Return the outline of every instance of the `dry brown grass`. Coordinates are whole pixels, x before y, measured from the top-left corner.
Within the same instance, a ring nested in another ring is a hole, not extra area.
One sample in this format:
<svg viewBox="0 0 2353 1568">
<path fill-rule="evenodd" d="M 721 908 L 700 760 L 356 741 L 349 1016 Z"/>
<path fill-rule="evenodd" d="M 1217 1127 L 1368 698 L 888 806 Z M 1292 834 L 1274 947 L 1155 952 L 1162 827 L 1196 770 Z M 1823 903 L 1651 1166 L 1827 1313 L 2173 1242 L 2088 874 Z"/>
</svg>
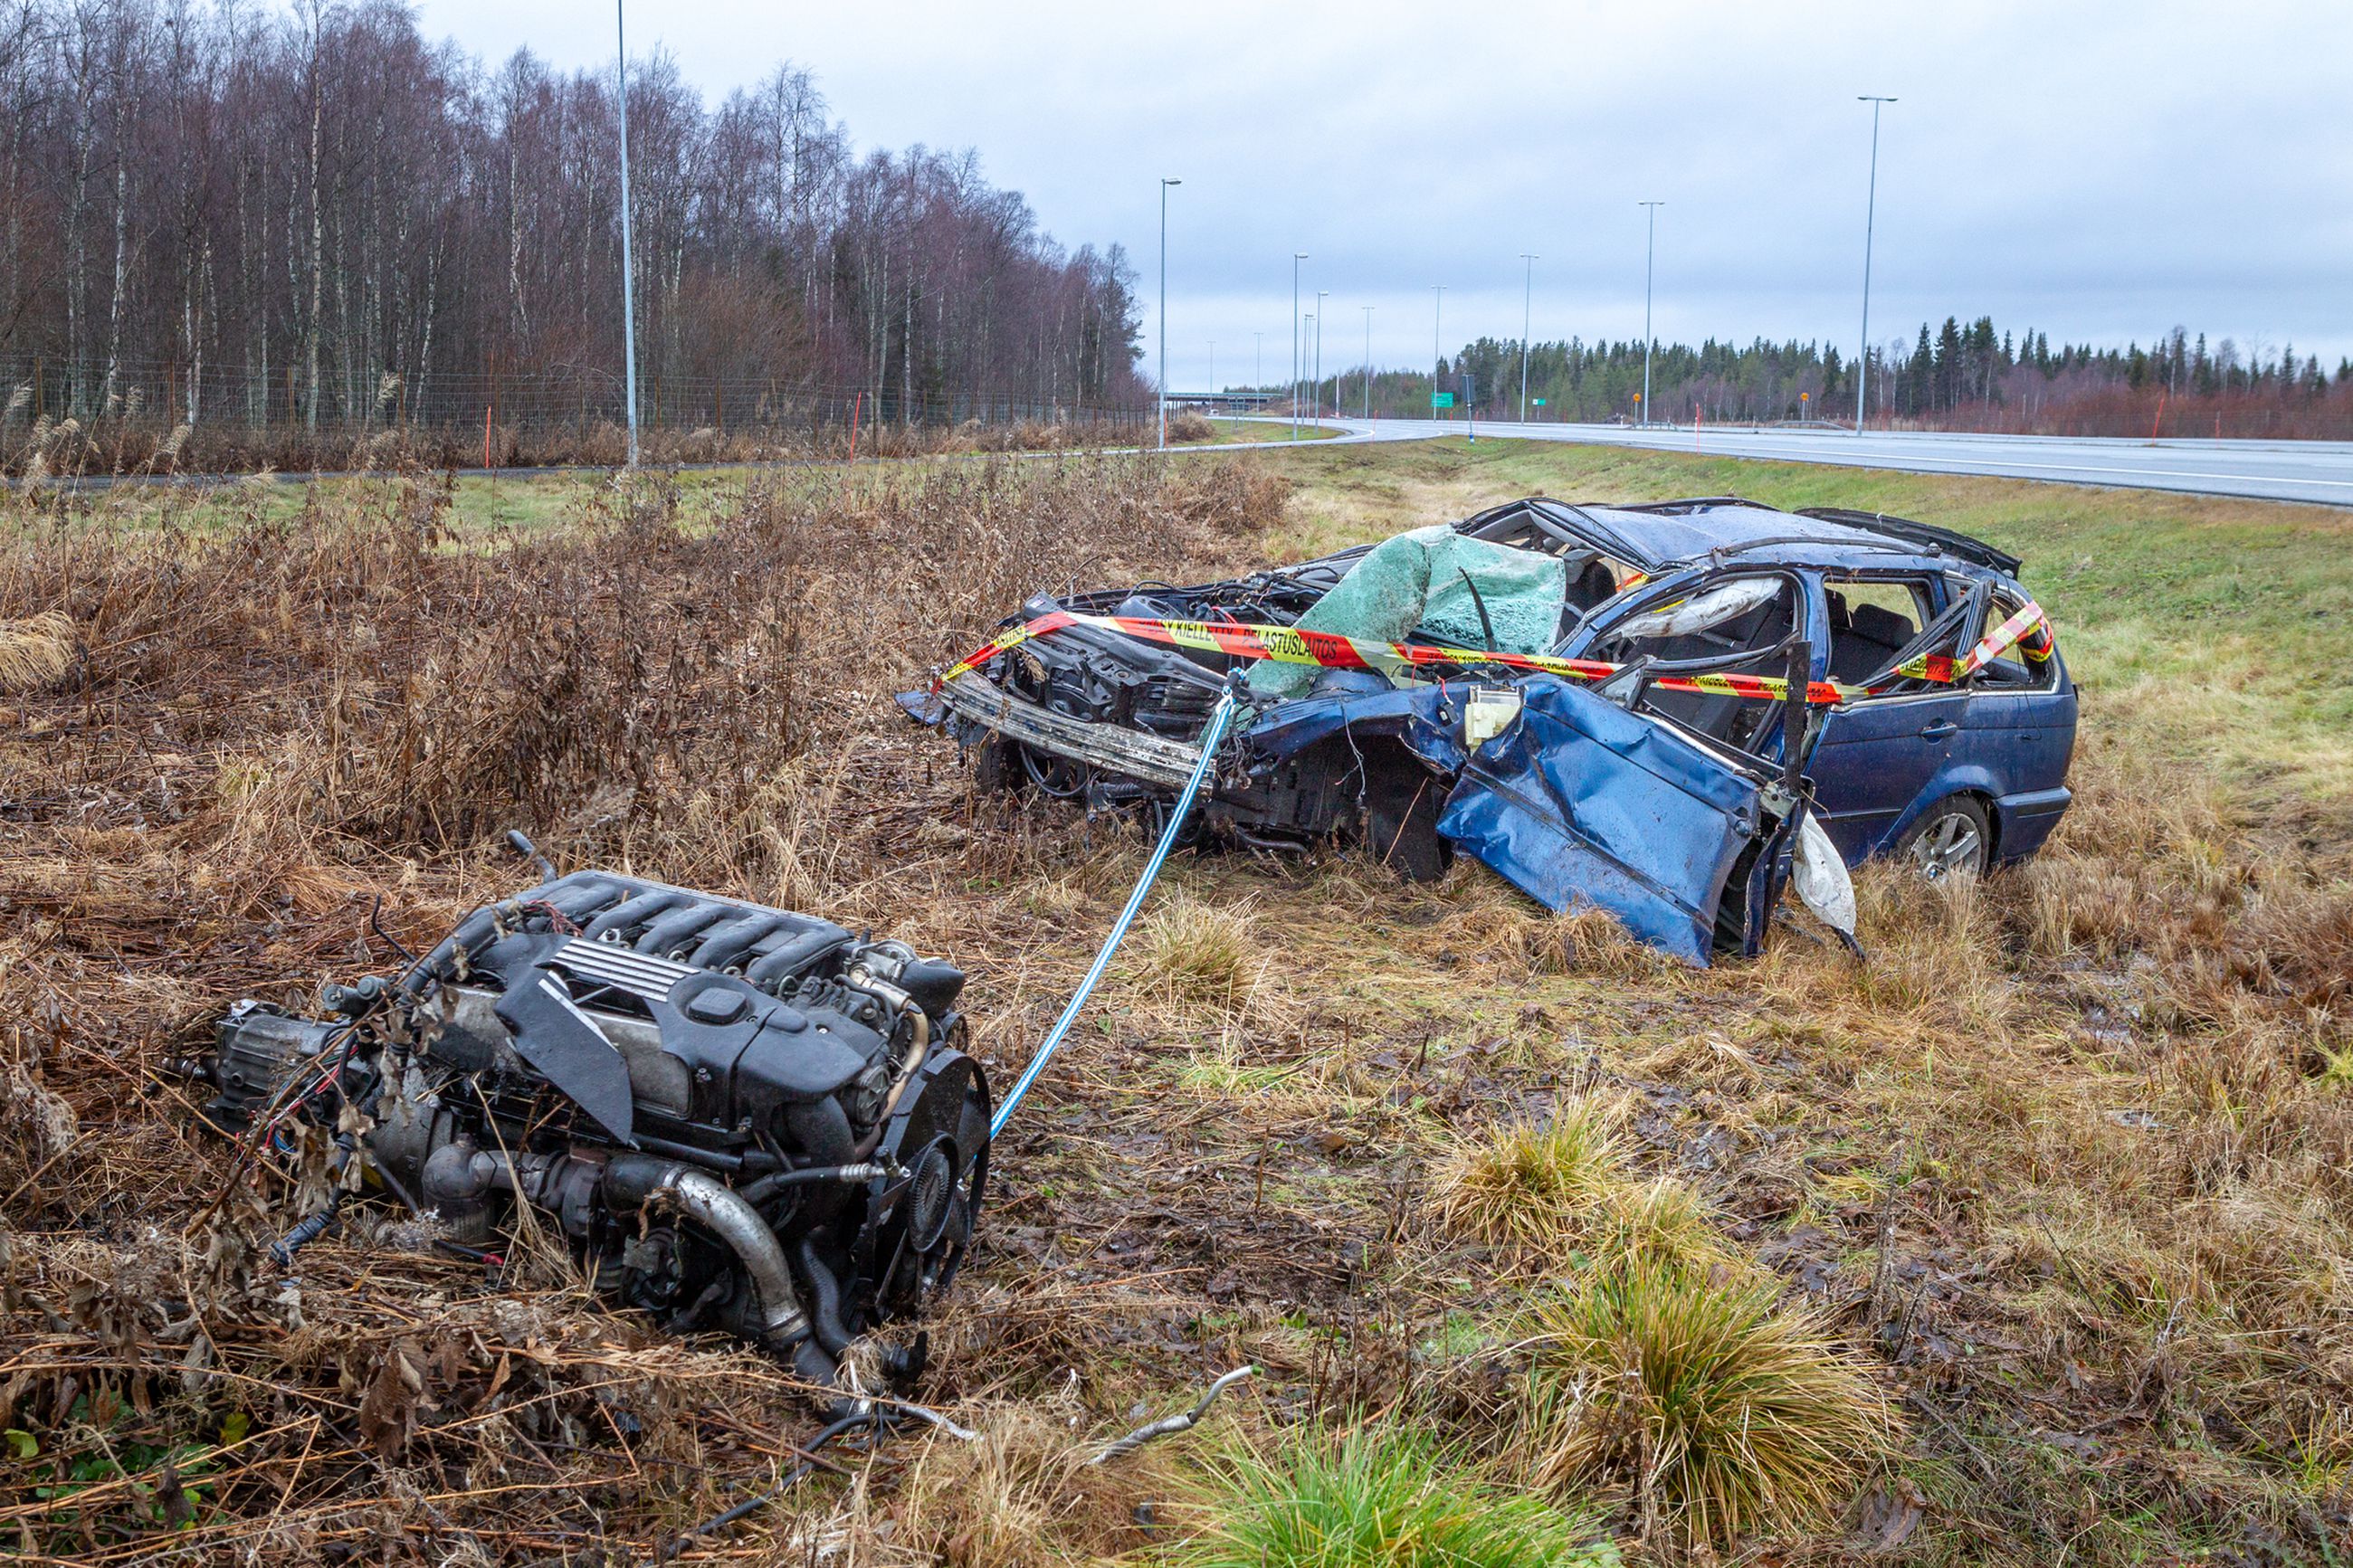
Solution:
<svg viewBox="0 0 2353 1568">
<path fill-rule="evenodd" d="M 48 611 L 0 624 L 0 695 L 19 696 L 38 690 L 61 679 L 71 666 L 74 642 L 73 622 L 60 611 Z"/>
<path fill-rule="evenodd" d="M 1268 963 L 1267 935 L 1260 931 L 1250 915 L 1249 900 L 1225 905 L 1212 903 L 1178 888 L 1164 897 L 1136 928 L 1129 952 L 1137 973 L 1148 984 L 1165 988 L 1173 996 L 1211 1004 L 1223 1013 L 1244 1010 Z"/>
<path fill-rule="evenodd" d="M 206 1216 L 229 1165 L 222 1148 L 195 1136 L 164 1058 L 191 1049 L 228 999 L 254 992 L 301 1005 L 316 981 L 390 961 L 365 933 L 370 905 L 412 947 L 520 878 L 496 837 L 517 825 L 567 864 L 597 861 L 871 922 L 966 961 L 996 1004 L 975 1011 L 981 1051 L 1018 1053 L 1082 963 L 1085 931 L 1017 929 L 976 943 L 972 889 L 1061 879 L 1088 900 L 1133 874 L 1124 840 L 1084 848 L 1078 822 L 1004 825 L 886 699 L 976 641 L 1039 577 L 1239 565 L 1281 491 L 1216 469 L 1075 460 L 1048 468 L 958 468 L 879 488 L 828 477 L 757 481 L 694 504 L 659 479 L 609 489 L 560 528 L 490 533 L 456 525 L 445 479 L 414 473 L 308 500 L 292 521 L 122 531 L 52 497 L 17 497 L 0 580 L 12 738 L 0 748 L 0 894 L 18 923 L 0 957 L 0 1337 L 11 1350 L 0 1421 L 32 1434 L 37 1453 L 0 1471 L 0 1514 L 20 1548 L 105 1563 L 144 1558 L 172 1511 L 154 1500 L 164 1466 L 197 1485 L 188 1550 L 284 1561 L 411 1549 L 502 1560 L 571 1552 L 583 1534 L 640 1549 L 724 1505 L 803 1416 L 786 1379 L 738 1351 L 670 1344 L 596 1306 L 563 1258 L 517 1264 L 496 1289 L 457 1260 L 321 1243 L 293 1289 L 259 1258 L 283 1186 L 274 1175 Z M 1012 1561 L 1020 1552 L 966 1542 L 943 1522 L 938 1549 L 961 1561 Z M 41 1499 L 73 1474 L 105 1481 L 69 1508 Z M 1006 1457 L 1002 1500 L 1041 1481 Z M 1113 1322 L 1146 1289 L 1087 1303 Z M 1001 1343 L 994 1365 L 1041 1370 Z M 968 1475 L 925 1505 L 937 1519 Z"/>
<path fill-rule="evenodd" d="M 499 424 L 486 434 L 481 423 L 433 426 L 399 423 L 385 404 L 374 422 L 309 429 L 298 424 L 258 428 L 229 420 L 181 425 L 120 405 L 86 426 L 77 419 L 36 422 L 16 442 L 0 441 L 0 474 L 39 480 L 104 475 L 384 472 L 472 468 L 488 459 L 493 467 L 533 468 L 565 466 L 618 468 L 628 459 L 627 427 L 612 422 Z M 968 421 L 958 426 L 861 422 L 855 443 L 857 458 L 903 458 L 962 453 L 1084 451 L 1151 446 L 1155 431 L 1149 421 L 1083 420 Z M 649 426 L 640 431 L 639 461 L 649 467 L 749 464 L 845 459 L 852 454 L 847 422 L 822 426 L 763 424 L 746 427 Z M 23 413 L 31 389 L 21 385 L 10 400 L 14 413 Z"/>
</svg>

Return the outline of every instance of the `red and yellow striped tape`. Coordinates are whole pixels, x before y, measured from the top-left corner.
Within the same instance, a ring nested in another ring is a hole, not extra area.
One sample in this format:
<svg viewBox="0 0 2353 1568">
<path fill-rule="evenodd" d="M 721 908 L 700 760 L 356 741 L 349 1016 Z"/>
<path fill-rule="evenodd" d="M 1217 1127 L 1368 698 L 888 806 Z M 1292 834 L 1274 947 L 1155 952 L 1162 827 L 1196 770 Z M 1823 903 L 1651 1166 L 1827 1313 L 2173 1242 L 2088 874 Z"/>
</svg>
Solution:
<svg viewBox="0 0 2353 1568">
<path fill-rule="evenodd" d="M 939 685 L 974 671 L 1029 640 L 1075 626 L 1087 626 L 1177 647 L 1250 659 L 1325 668 L 1398 673 L 1434 666 L 1492 667 L 1546 673 L 1580 681 L 1599 682 L 1625 668 L 1613 662 L 1366 640 L 1302 628 L 1233 623 L 1199 623 L 1056 611 L 1005 631 L 942 674 Z M 1805 699 L 1813 705 L 1831 705 L 1867 697 L 1901 679 L 1918 679 L 1948 684 L 1963 679 L 2012 645 L 2022 643 L 2031 659 L 2048 659 L 2052 647 L 2046 618 L 2031 601 L 1987 636 L 1962 659 L 1930 655 L 1909 662 L 1872 688 L 1826 680 L 1809 681 Z M 1756 700 L 1785 700 L 1789 687 L 1782 677 L 1719 673 L 1657 678 L 1651 683 L 1661 689 Z"/>
</svg>

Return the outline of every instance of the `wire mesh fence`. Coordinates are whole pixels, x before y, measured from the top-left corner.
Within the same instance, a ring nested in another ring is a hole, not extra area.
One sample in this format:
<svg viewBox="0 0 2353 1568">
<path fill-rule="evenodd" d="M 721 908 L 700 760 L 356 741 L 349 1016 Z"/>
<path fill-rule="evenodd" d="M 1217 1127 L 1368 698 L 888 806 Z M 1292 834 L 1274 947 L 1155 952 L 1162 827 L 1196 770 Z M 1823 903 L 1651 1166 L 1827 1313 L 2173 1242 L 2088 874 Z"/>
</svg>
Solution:
<svg viewBox="0 0 2353 1568">
<path fill-rule="evenodd" d="M 621 377 L 599 367 L 309 374 L 306 365 L 66 364 L 37 355 L 0 361 L 0 468 L 12 475 L 376 466 L 392 457 L 441 466 L 618 462 L 626 449 L 628 402 Z M 715 460 L 779 455 L 923 450 L 955 445 L 1038 447 L 1121 444 L 1151 428 L 1153 407 L 891 384 L 865 387 L 812 384 L 778 374 L 646 373 L 638 384 L 638 419 L 650 461 Z"/>
</svg>

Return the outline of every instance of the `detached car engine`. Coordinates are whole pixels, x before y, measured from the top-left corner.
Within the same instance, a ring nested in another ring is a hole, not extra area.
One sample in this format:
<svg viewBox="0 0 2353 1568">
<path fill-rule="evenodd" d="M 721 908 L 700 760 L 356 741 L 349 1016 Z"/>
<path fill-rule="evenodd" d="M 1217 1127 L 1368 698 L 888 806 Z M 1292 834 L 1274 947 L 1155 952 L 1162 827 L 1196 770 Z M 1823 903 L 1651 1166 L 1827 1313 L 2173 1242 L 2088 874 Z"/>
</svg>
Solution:
<svg viewBox="0 0 2353 1568">
<path fill-rule="evenodd" d="M 881 1321 L 918 1311 L 953 1279 L 985 1198 L 991 1100 L 955 1007 L 965 976 L 894 942 L 865 940 L 827 921 L 604 871 L 577 871 L 480 910 L 397 979 L 328 988 L 326 1018 L 299 1018 L 264 1003 L 240 1002 L 218 1025 L 216 1052 L 192 1068 L 216 1090 L 203 1115 L 222 1132 L 286 1154 L 325 1146 L 340 1195 L 374 1182 L 418 1212 L 438 1212 L 455 1242 L 483 1242 L 524 1203 L 555 1218 L 605 1291 L 679 1330 L 725 1328 L 780 1354 L 809 1383 L 839 1387 L 839 1358 L 852 1340 Z M 332 1207 L 305 1219 L 280 1245 L 281 1258 L 328 1228 Z"/>
</svg>

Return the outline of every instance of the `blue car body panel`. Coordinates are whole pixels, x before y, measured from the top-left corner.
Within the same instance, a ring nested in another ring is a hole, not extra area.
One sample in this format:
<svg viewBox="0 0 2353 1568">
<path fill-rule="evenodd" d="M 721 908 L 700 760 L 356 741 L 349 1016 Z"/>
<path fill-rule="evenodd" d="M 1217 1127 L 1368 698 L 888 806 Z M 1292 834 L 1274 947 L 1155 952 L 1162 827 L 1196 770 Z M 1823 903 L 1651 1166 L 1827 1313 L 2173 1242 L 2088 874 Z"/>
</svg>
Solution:
<svg viewBox="0 0 2353 1568">
<path fill-rule="evenodd" d="M 1829 713 L 1809 764 L 1822 826 L 1849 864 L 1857 864 L 1891 845 L 1926 805 L 1957 788 L 1952 773 L 1963 714 L 1971 699 L 1966 691 L 1939 691 L 1853 704 Z"/>
<path fill-rule="evenodd" d="M 1564 680 L 1540 675 L 1519 683 L 1524 703 L 1520 718 L 1470 759 L 1438 822 L 1440 834 L 1553 910 L 1588 906 L 1609 911 L 1638 936 L 1696 965 L 1707 963 L 1717 910 L 1732 870 L 1760 824 L 1758 783 L 1665 725 L 1630 714 Z"/>
</svg>

